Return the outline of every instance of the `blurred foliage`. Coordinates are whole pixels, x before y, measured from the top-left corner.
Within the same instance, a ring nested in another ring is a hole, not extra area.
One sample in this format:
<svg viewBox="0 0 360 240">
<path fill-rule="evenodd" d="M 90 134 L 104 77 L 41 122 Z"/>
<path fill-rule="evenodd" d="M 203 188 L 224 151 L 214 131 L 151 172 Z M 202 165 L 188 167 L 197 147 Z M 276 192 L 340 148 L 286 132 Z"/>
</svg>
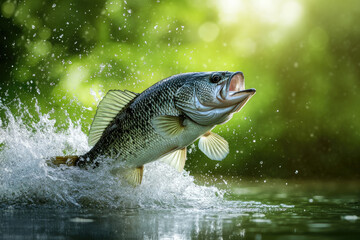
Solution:
<svg viewBox="0 0 360 240">
<path fill-rule="evenodd" d="M 236 175 L 242 177 L 252 177 L 260 180 L 269 177 L 294 178 L 325 177 L 359 177 L 360 161 L 359 105 L 360 65 L 360 1 L 294 0 L 248 0 L 187 0 L 183 1 L 169 0 L 114 0 L 74 1 L 70 0 L 54 1 L 34 0 L 20 1 L 1 1 L 0 36 L 0 68 L 1 72 L 0 97 L 3 104 L 17 108 L 14 99 L 20 99 L 23 104 L 33 106 L 36 100 L 44 113 L 50 112 L 61 128 L 68 117 L 81 122 L 84 132 L 87 132 L 99 100 L 109 89 L 125 89 L 140 92 L 163 78 L 183 72 L 214 71 L 243 71 L 247 80 L 246 85 L 257 89 L 257 93 L 239 114 L 226 124 L 215 129 L 230 142 L 231 152 L 223 162 L 209 161 L 201 152 L 192 146 L 186 168 L 193 173 Z"/>
</svg>

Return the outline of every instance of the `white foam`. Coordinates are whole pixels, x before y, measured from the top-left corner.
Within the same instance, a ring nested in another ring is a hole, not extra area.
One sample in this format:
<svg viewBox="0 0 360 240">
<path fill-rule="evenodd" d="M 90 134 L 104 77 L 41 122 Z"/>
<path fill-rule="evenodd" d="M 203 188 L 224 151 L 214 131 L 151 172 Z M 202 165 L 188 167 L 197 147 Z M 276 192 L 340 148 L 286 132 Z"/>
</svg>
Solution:
<svg viewBox="0 0 360 240">
<path fill-rule="evenodd" d="M 68 128 L 63 130 L 55 126 L 55 121 L 50 118 L 49 114 L 41 114 L 38 109 L 38 115 L 27 124 L 23 120 L 28 114 L 27 108 L 20 104 L 22 114 L 16 116 L 5 106 L 0 103 L 0 111 L 5 112 L 5 118 L 0 123 L 0 203 L 6 206 L 28 205 L 71 206 L 103 208 L 120 208 L 124 207 L 145 208 L 191 208 L 202 209 L 213 208 L 222 204 L 224 192 L 214 187 L 197 186 L 194 182 L 194 178 L 187 172 L 180 173 L 165 164 L 156 162 L 145 165 L 145 171 L 142 185 L 134 189 L 122 180 L 117 178 L 110 173 L 112 169 L 111 164 L 103 164 L 94 169 L 84 170 L 74 167 L 48 167 L 45 160 L 52 156 L 61 156 L 71 154 L 82 154 L 89 150 L 87 143 L 87 136 L 81 130 L 81 126 L 68 119 Z"/>
</svg>

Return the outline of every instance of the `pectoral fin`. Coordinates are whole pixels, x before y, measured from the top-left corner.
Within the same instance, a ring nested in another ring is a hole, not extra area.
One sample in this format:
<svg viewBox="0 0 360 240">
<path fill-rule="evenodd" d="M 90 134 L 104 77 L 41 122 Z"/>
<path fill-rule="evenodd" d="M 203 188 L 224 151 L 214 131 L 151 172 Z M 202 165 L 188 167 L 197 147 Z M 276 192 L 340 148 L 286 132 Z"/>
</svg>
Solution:
<svg viewBox="0 0 360 240">
<path fill-rule="evenodd" d="M 180 172 L 184 169 L 184 165 L 185 165 L 187 151 L 186 150 L 186 146 L 185 148 L 174 151 L 160 158 L 159 160 L 164 162 L 168 164 L 176 169 Z"/>
<path fill-rule="evenodd" d="M 229 145 L 228 143 L 225 139 L 220 136 L 216 134 L 211 132 L 207 132 L 202 136 L 200 137 L 199 144 L 198 146 L 203 153 L 212 160 L 216 160 L 220 161 L 224 159 L 227 155 L 229 152 Z"/>
<path fill-rule="evenodd" d="M 184 130 L 184 126 L 182 124 L 182 120 L 180 117 L 174 116 L 157 116 L 159 117 L 155 117 L 152 121 L 152 124 L 155 130 L 160 134 L 166 137 L 171 137 L 175 136 L 179 134 Z"/>
<path fill-rule="evenodd" d="M 133 169 L 129 169 L 125 170 L 124 175 L 125 179 L 132 185 L 135 187 L 141 184 L 143 176 L 143 172 L 144 166 L 140 166 Z"/>
</svg>

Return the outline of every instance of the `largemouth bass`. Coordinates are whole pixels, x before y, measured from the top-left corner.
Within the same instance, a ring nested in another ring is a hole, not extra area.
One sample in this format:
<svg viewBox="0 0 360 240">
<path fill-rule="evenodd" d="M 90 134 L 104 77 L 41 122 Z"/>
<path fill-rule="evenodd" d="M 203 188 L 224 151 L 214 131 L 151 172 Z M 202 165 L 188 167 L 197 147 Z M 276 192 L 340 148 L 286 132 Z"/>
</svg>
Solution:
<svg viewBox="0 0 360 240">
<path fill-rule="evenodd" d="M 225 139 L 211 131 L 215 126 L 229 121 L 234 113 L 238 112 L 255 93 L 256 89 L 245 89 L 245 80 L 242 72 L 198 72 L 196 73 L 185 73 L 169 77 L 153 85 L 140 94 L 129 91 L 111 90 L 100 102 L 89 132 L 88 143 L 93 146 L 90 151 L 81 156 L 73 156 L 57 157 L 53 160 L 53 164 L 64 164 L 78 166 L 84 168 L 92 164 L 97 164 L 100 157 L 110 158 L 117 162 L 121 162 L 125 169 L 120 171 L 130 183 L 136 185 L 141 183 L 144 164 L 157 160 L 164 161 L 181 172 L 184 168 L 187 152 L 185 148 L 199 138 L 199 148 L 206 156 L 213 160 L 223 160 L 229 152 L 229 145 Z"/>
</svg>

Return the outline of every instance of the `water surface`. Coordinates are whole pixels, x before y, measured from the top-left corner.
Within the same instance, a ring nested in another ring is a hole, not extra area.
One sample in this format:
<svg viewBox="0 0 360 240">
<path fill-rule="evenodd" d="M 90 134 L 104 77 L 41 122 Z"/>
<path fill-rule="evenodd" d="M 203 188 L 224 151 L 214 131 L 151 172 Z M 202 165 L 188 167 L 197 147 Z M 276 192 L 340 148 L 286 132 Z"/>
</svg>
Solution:
<svg viewBox="0 0 360 240">
<path fill-rule="evenodd" d="M 39 114 L 36 121 L 31 119 L 31 125 L 23 123 L 24 117 L 29 115 L 24 108 L 23 115 L 16 117 L 4 106 L 0 106 L 6 117 L 6 121 L 0 121 L 0 239 L 121 239 L 125 238 L 142 239 L 282 239 L 360 239 L 360 195 L 359 182 L 343 181 L 307 181 L 303 182 L 266 179 L 252 181 L 216 176 L 194 176 L 186 171 L 180 173 L 165 164 L 156 162 L 145 165 L 143 184 L 136 188 L 131 187 L 123 180 L 111 174 L 112 164 L 103 164 L 94 169 L 82 170 L 72 167 L 51 167 L 46 164 L 47 157 L 69 154 L 81 154 L 89 149 L 86 136 L 78 125 L 69 121 L 67 128 L 57 128 L 54 121 L 47 115 Z"/>
<path fill-rule="evenodd" d="M 150 209 L 146 207 L 126 207 L 120 208 L 80 207 L 42 206 L 2 206 L 0 217 L 0 236 L 5 239 L 70 239 L 89 239 L 93 238 L 106 239 L 138 238 L 143 239 L 256 239 L 360 239 L 360 210 L 358 182 L 352 182 L 328 183 L 315 181 L 299 182 L 271 181 L 265 184 L 261 183 L 230 181 L 227 192 L 223 198 L 216 199 L 214 205 L 190 206 L 185 203 L 183 205 L 163 206 L 159 205 Z"/>
</svg>

